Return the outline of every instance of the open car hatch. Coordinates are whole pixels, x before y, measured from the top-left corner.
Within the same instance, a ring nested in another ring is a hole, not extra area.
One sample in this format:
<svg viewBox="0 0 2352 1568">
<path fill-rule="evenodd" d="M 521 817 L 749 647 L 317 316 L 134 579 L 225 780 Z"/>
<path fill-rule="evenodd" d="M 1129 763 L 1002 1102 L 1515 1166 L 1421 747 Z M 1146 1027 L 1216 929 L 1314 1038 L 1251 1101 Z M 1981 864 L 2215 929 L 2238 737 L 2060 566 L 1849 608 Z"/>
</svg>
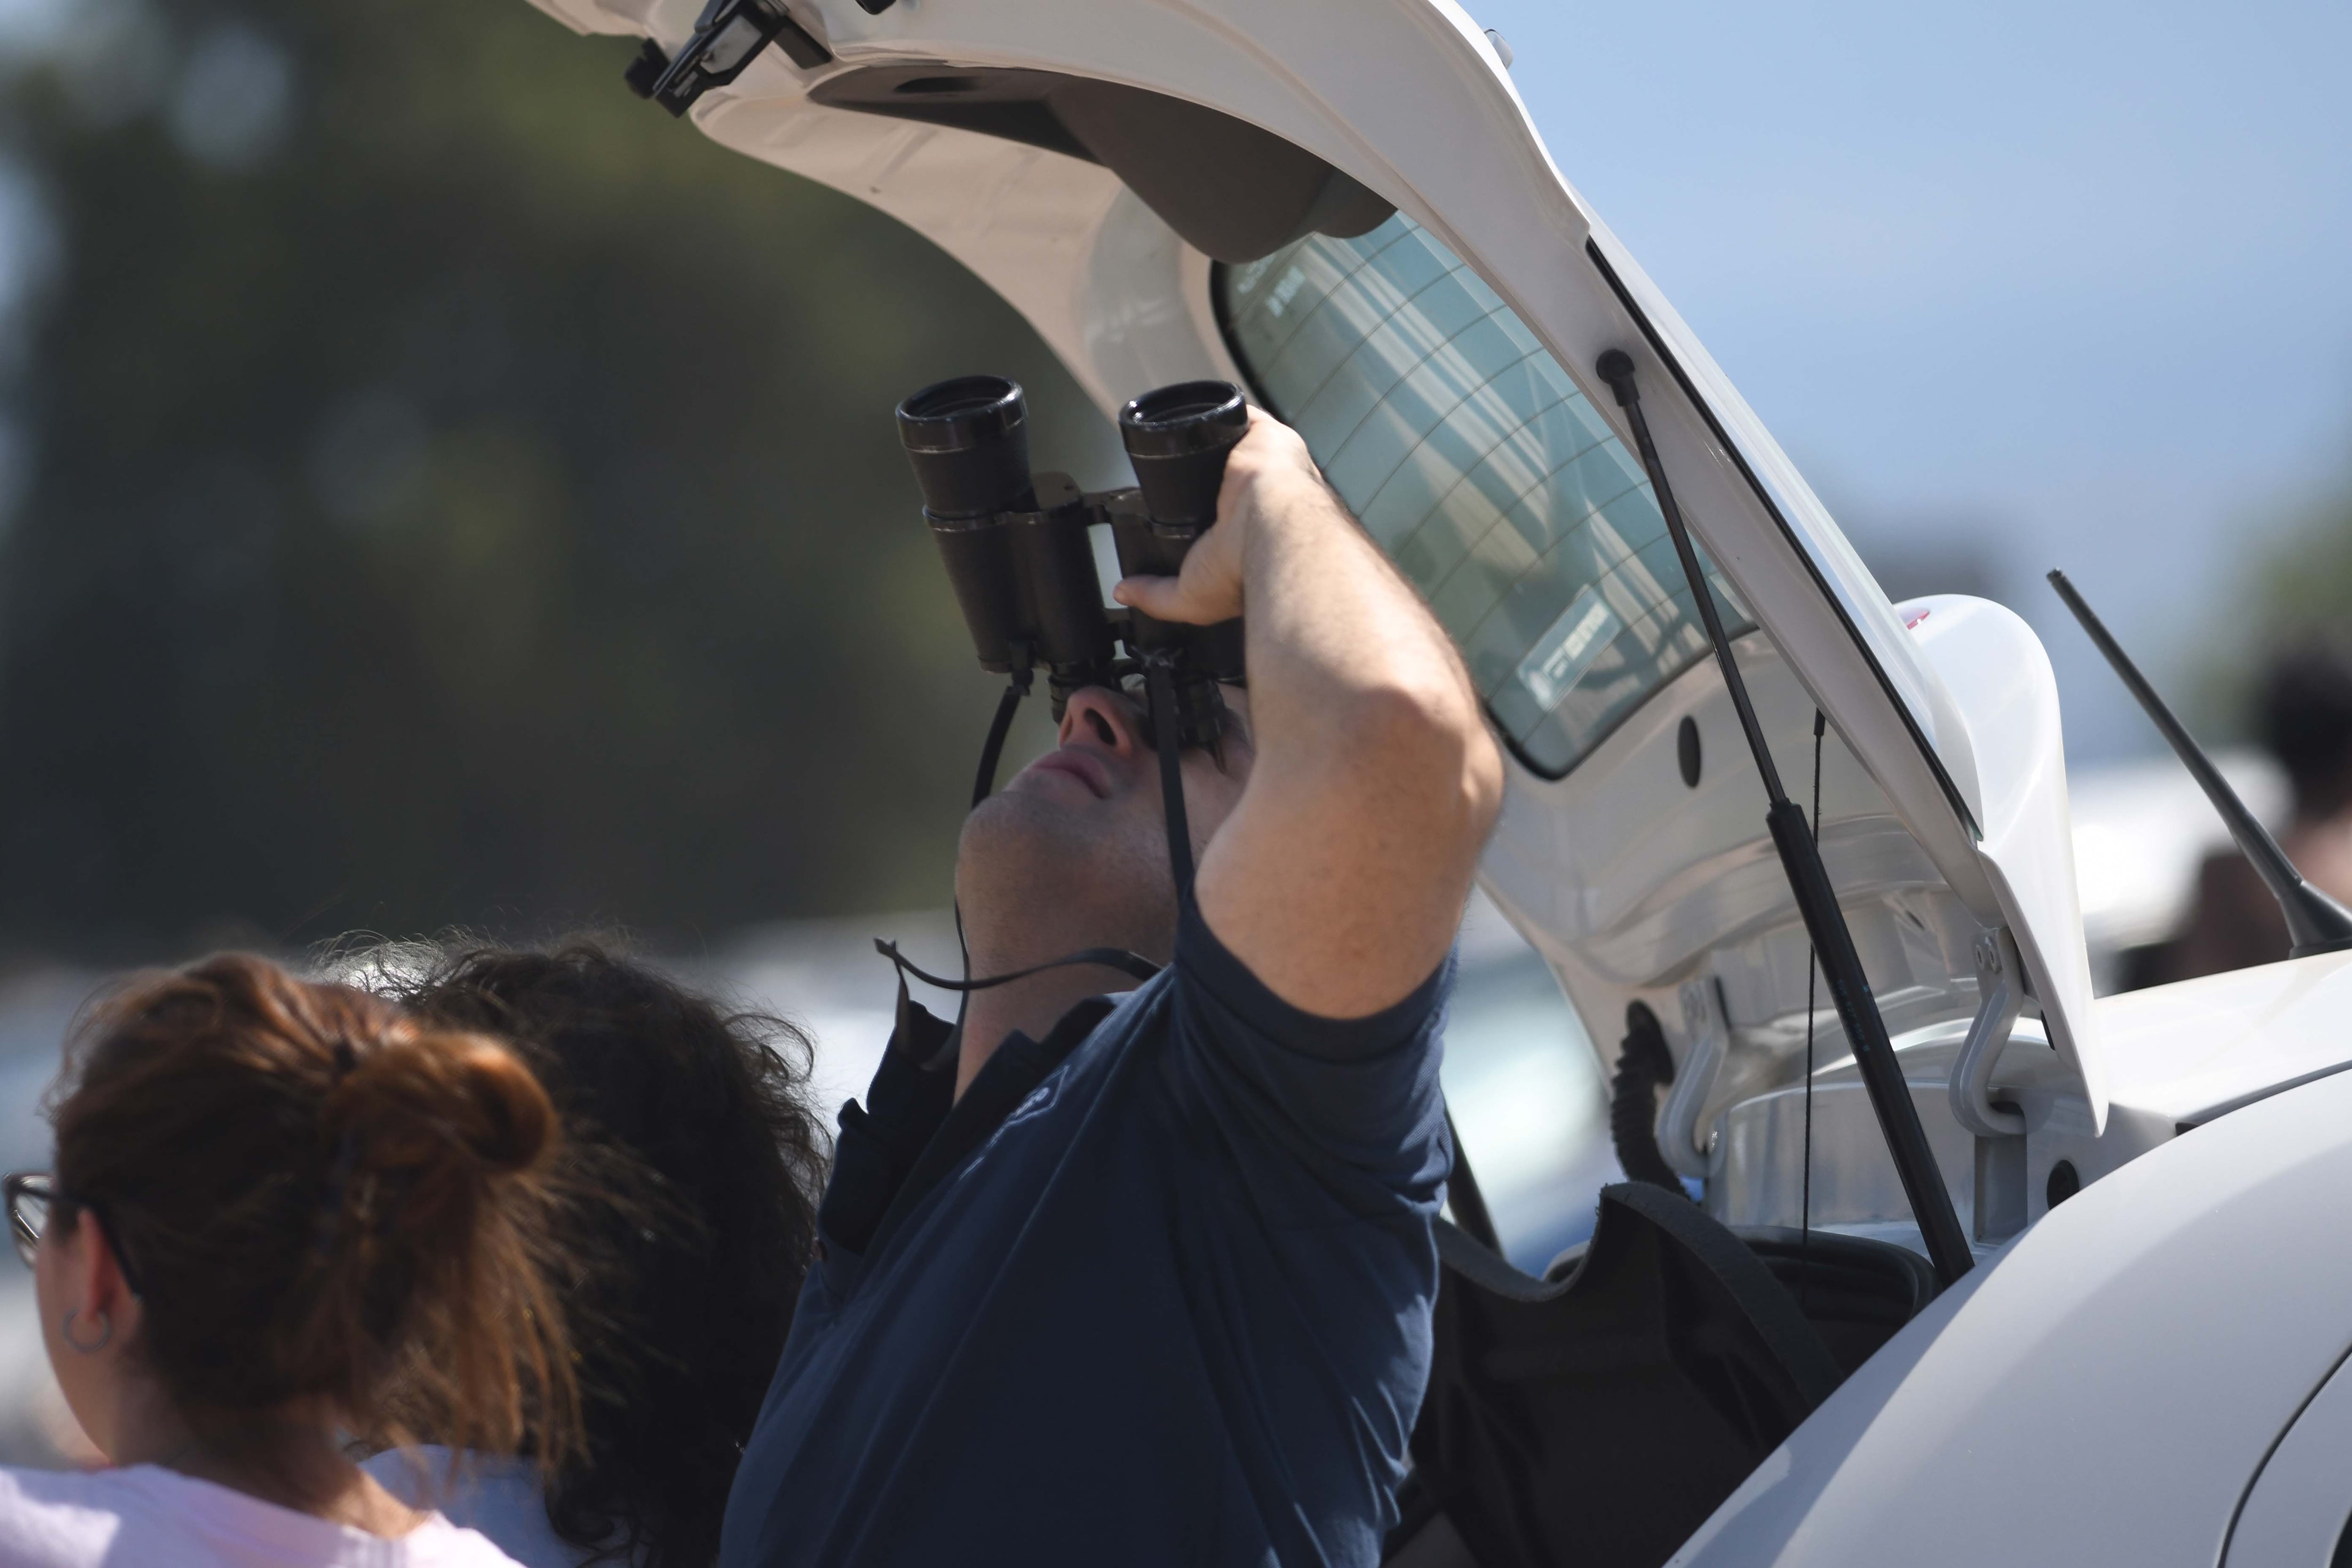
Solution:
<svg viewBox="0 0 2352 1568">
<path fill-rule="evenodd" d="M 1665 1152 L 1725 1218 L 1795 1223 L 1784 1193 L 1793 1164 L 1777 1097 L 1801 1081 L 1809 1023 L 1827 1089 L 1845 1052 L 1834 1013 L 1811 994 L 1808 939 L 1764 828 L 1763 798 L 1621 411 L 1593 370 L 1604 350 L 1633 354 L 1660 457 L 1704 553 L 1779 771 L 1816 822 L 1822 853 L 1949 1182 L 1968 1207 L 1969 1144 L 2057 1119 L 2097 1131 L 2107 1108 L 2073 863 L 2056 696 L 2046 656 L 2020 618 L 1995 604 L 1950 596 L 1892 605 L 1805 482 L 1669 305 L 1554 167 L 1495 40 L 1449 0 L 533 0 L 576 29 L 647 37 L 644 85 L 720 143 L 842 190 L 896 216 L 970 267 L 1024 314 L 1106 412 L 1146 388 L 1198 376 L 1232 379 L 1302 432 L 1332 483 L 1454 636 L 1514 759 L 1505 817 L 1482 867 L 1486 887 L 1553 966 L 1606 1058 L 1634 1000 L 1663 1019 L 1680 1070 L 1659 1124 Z M 1862 1177 L 1815 1197 L 1815 1223 L 1900 1218 Z"/>
</svg>

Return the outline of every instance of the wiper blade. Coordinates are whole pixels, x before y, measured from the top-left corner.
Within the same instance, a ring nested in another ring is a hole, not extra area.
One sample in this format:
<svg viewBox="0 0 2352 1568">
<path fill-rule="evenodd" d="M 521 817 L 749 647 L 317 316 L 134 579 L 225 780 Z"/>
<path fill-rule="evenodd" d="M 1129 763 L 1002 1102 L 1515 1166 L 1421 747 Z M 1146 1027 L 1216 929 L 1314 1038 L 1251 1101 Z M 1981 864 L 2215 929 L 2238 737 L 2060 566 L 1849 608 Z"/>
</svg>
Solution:
<svg viewBox="0 0 2352 1568">
<path fill-rule="evenodd" d="M 2309 884 L 2168 707 L 2061 570 L 2052 570 L 2047 579 L 2209 798 L 2243 855 L 2278 902 L 2291 937 L 2291 958 L 2352 948 L 2352 910 Z"/>
<path fill-rule="evenodd" d="M 1767 823 L 1927 1252 L 1941 1282 L 1948 1287 L 1973 1267 L 1973 1255 L 1926 1136 L 1909 1089 L 1803 812 L 1788 799 L 1689 534 L 1666 478 L 1640 403 L 1633 359 L 1620 349 L 1602 353 L 1595 367 L 1627 413 L 1641 457 L 1768 795 Z"/>
</svg>

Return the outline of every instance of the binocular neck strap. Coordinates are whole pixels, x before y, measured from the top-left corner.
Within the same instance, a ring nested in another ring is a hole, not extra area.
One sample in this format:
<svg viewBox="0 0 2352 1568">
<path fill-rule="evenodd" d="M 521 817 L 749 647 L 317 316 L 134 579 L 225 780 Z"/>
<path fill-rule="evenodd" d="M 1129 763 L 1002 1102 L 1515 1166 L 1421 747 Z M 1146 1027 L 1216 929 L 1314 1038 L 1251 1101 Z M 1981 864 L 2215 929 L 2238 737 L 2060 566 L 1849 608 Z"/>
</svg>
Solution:
<svg viewBox="0 0 2352 1568">
<path fill-rule="evenodd" d="M 988 989 L 1058 968 L 1094 965 L 1116 969 L 1142 983 L 1159 974 L 1162 967 L 1129 951 L 1107 947 L 1087 948 L 1041 964 L 982 979 L 951 980 L 927 973 L 903 955 L 894 942 L 875 939 L 876 950 L 891 962 L 902 974 L 942 990 L 963 994 Z"/>
<path fill-rule="evenodd" d="M 1191 897 L 1193 868 L 1182 787 L 1172 672 L 1164 655 L 1149 658 L 1146 672 L 1167 824 L 1171 874 L 1180 905 Z M 894 942 L 877 938 L 874 946 L 905 977 L 964 996 L 1058 968 L 1096 965 L 1113 969 L 1145 983 L 1160 973 L 1161 966 L 1130 951 L 1108 947 L 1087 948 L 1041 964 L 981 979 L 969 978 L 969 954 L 965 952 L 966 979 L 955 980 L 929 973 L 904 957 Z M 1032 672 L 1025 663 L 1015 668 L 992 723 L 976 773 L 972 798 L 975 808 L 992 793 L 1003 750 L 1020 703 L 1032 688 Z M 950 1045 L 961 1036 L 961 1009 Z M 957 921 L 960 948 L 963 938 L 960 907 Z"/>
<path fill-rule="evenodd" d="M 1181 751 L 1172 666 L 1166 653 L 1156 652 L 1146 658 L 1145 670 L 1163 799 L 1171 876 L 1179 909 L 1192 897 L 1194 871 L 1181 771 Z"/>
<path fill-rule="evenodd" d="M 992 794 L 1003 751 L 1020 704 L 1031 689 L 1034 672 L 1026 663 L 1015 666 L 990 727 L 977 769 L 971 804 L 975 808 Z"/>
</svg>

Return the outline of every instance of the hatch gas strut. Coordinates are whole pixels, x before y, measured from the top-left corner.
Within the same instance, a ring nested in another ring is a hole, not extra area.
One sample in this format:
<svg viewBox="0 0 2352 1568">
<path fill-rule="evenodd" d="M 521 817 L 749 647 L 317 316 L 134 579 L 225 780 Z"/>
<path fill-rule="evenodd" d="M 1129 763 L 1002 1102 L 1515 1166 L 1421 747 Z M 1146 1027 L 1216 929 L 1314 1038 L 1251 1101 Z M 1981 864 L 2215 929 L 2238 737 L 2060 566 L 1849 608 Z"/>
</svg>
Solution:
<svg viewBox="0 0 2352 1568">
<path fill-rule="evenodd" d="M 1937 1163 L 1805 816 L 1787 796 L 1714 600 L 1652 437 L 1641 404 L 1632 358 L 1620 349 L 1602 353 L 1595 368 L 1627 414 L 1639 452 L 1769 798 L 1767 824 L 1933 1266 L 1947 1287 L 1970 1269 L 1974 1258 Z"/>
<path fill-rule="evenodd" d="M 2062 571 L 2052 570 L 2047 579 L 2208 797 L 2243 855 L 2278 902 L 2291 937 L 2291 958 L 2352 948 L 2352 910 L 2308 883 L 2156 692 Z"/>
</svg>

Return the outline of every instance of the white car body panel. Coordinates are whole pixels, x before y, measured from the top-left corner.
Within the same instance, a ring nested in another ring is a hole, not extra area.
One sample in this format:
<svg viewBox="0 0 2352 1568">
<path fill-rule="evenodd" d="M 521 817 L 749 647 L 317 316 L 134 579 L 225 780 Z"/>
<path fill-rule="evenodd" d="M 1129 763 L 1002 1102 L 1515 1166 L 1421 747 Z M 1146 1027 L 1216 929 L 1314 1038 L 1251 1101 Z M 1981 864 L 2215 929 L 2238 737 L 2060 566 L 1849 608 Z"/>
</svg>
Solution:
<svg viewBox="0 0 2352 1568">
<path fill-rule="evenodd" d="M 2312 1398 L 2266 1460 L 2242 1505 L 2224 1548 L 2222 1568 L 2312 1568 L 2332 1563 L 2352 1511 L 2352 1497 L 2344 1485 L 2344 1457 L 2352 1447 L 2352 1377 L 2340 1363 L 2330 1379 Z"/>
<path fill-rule="evenodd" d="M 2126 993 L 2100 1000 L 2102 1025 L 2114 1043 L 2112 1060 L 2117 1100 L 2179 1124 L 2201 1125 L 2259 1096 L 2352 1067 L 2352 954 L 2332 953 L 2205 977 L 2196 981 Z"/>
<path fill-rule="evenodd" d="M 1759 1568 L 1765 1564 L 2123 1564 L 2211 1568 L 2263 1459 L 2352 1344 L 2352 1077 L 2336 1076 L 2252 1105 L 2109 1174 L 2049 1215 L 1943 1296 L 1843 1384 L 1670 1561 L 1680 1568 Z M 2352 1481 L 2336 1452 L 2339 1512 L 2352 1512 Z M 2323 1555 L 2296 1559 L 2300 1568 L 2322 1568 Z"/>
</svg>

